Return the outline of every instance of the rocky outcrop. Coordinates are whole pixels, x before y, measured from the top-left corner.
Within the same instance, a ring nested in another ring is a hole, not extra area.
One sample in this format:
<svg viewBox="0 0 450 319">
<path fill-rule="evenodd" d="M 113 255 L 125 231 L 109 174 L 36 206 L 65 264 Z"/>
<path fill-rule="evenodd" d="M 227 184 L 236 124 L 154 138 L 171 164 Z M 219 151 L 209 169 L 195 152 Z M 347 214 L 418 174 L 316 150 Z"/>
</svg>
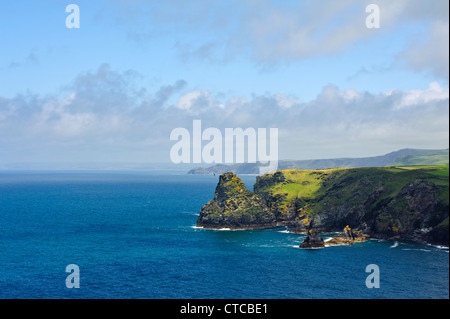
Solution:
<svg viewBox="0 0 450 319">
<path fill-rule="evenodd" d="M 448 218 L 449 214 L 448 199 L 448 178 L 430 177 L 419 170 L 411 172 L 392 172 L 374 168 L 364 168 L 332 173 L 322 178 L 320 190 L 315 193 L 313 197 L 307 197 L 295 196 L 290 199 L 282 192 L 283 188 L 288 191 L 292 182 L 288 181 L 281 181 L 286 186 L 277 188 L 277 192 L 273 192 L 266 181 L 264 187 L 255 186 L 255 190 L 266 202 L 268 206 L 276 215 L 278 223 L 293 226 L 294 231 L 303 232 L 308 229 L 309 218 L 313 217 L 315 221 L 314 227 L 317 231 L 326 232 L 341 231 L 347 225 L 353 229 L 357 229 L 372 237 L 388 239 L 403 239 L 449 246 L 449 239 Z M 345 243 L 339 237 L 340 243 Z M 298 179 L 297 184 L 303 182 Z"/>
<path fill-rule="evenodd" d="M 266 189 L 272 187 L 281 183 L 282 184 L 286 184 L 287 182 L 286 178 L 282 171 L 278 171 L 272 174 L 266 174 L 262 176 L 257 176 L 256 178 L 256 182 L 254 186 L 254 192 L 256 193 L 260 193 L 264 191 Z"/>
<path fill-rule="evenodd" d="M 326 232 L 343 231 L 342 236 L 325 244 L 351 244 L 365 240 L 368 236 L 380 238 L 399 239 L 406 239 L 448 246 L 449 237 L 448 220 L 449 213 L 448 198 L 448 167 L 434 169 L 430 168 L 423 169 L 417 168 L 400 169 L 394 168 L 368 168 L 304 171 L 292 170 L 280 171 L 258 177 L 254 186 L 254 192 L 249 191 L 238 177 L 232 173 L 226 173 L 220 176 L 214 198 L 202 207 L 198 220 L 198 226 L 213 228 L 266 228 L 281 225 L 292 226 L 292 230 L 299 232 L 309 232 L 305 244 L 320 245 L 316 232 Z M 314 228 L 310 225 L 314 218 Z"/>
<path fill-rule="evenodd" d="M 326 246 L 341 245 L 351 245 L 355 243 L 359 243 L 364 242 L 370 237 L 361 231 L 354 231 L 347 225 L 343 230 L 342 235 L 338 237 L 335 237 L 330 240 L 328 240 L 325 244 Z"/>
<path fill-rule="evenodd" d="M 226 173 L 220 176 L 218 184 L 215 191 L 215 197 L 201 208 L 197 222 L 197 226 L 208 228 L 230 228 L 234 229 L 257 228 L 270 228 L 276 226 L 276 219 L 274 215 L 265 204 L 261 197 L 248 190 L 245 186 L 241 179 L 232 173 Z"/>
<path fill-rule="evenodd" d="M 426 241 L 430 243 L 437 244 L 447 243 L 447 247 L 448 246 L 449 240 L 449 219 L 448 217 L 439 224 L 428 232 L 427 233 L 426 237 L 428 237 Z"/>
<path fill-rule="evenodd" d="M 306 239 L 301 243 L 300 248 L 323 248 L 324 246 L 324 242 L 322 238 L 321 238 L 316 230 L 312 229 L 308 230 Z"/>
<path fill-rule="evenodd" d="M 378 234 L 394 238 L 406 238 L 414 240 L 424 240 L 427 236 L 427 230 L 443 216 L 443 212 L 439 212 L 436 188 L 436 185 L 430 182 L 419 179 L 411 182 L 404 186 L 398 194 L 388 202 L 387 202 L 380 208 L 380 212 L 373 222 L 373 231 Z"/>
</svg>

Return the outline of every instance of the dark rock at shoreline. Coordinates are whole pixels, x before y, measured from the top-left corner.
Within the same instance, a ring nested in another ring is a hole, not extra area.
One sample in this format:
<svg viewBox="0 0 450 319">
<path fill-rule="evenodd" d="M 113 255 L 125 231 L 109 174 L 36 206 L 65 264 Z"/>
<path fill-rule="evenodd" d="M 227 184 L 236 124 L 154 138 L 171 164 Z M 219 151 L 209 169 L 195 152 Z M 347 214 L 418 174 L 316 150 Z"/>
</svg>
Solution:
<svg viewBox="0 0 450 319">
<path fill-rule="evenodd" d="M 359 243 L 364 242 L 370 237 L 361 231 L 354 231 L 347 225 L 343 230 L 342 235 L 338 237 L 333 238 L 325 243 L 326 246 L 339 245 L 351 245 L 355 243 Z"/>
<path fill-rule="evenodd" d="M 306 239 L 301 243 L 300 248 L 320 248 L 324 247 L 324 242 L 322 238 L 321 238 L 316 230 L 312 229 L 308 230 L 308 231 Z"/>
</svg>

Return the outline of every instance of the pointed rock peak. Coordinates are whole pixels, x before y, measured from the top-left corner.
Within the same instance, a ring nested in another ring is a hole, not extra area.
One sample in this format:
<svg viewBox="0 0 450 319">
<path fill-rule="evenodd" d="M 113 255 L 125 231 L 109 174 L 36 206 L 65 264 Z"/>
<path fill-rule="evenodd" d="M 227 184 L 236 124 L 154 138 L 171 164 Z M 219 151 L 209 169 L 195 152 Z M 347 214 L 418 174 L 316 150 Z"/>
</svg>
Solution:
<svg viewBox="0 0 450 319">
<path fill-rule="evenodd" d="M 239 195 L 249 195 L 252 193 L 246 189 L 245 185 L 239 177 L 229 171 L 228 173 L 222 174 L 219 178 L 219 182 L 217 186 L 215 191 L 215 195 L 216 199 L 221 200 L 227 200 L 230 196 Z"/>
<path fill-rule="evenodd" d="M 309 229 L 307 233 L 307 236 L 300 246 L 300 248 L 319 248 L 324 247 L 324 242 L 322 238 L 320 236 L 318 232 L 314 229 Z"/>
<path fill-rule="evenodd" d="M 343 232 L 343 236 L 345 239 L 354 240 L 355 238 L 355 236 L 352 230 L 349 226 L 348 224 L 344 229 Z"/>
<path fill-rule="evenodd" d="M 262 198 L 247 189 L 241 179 L 232 173 L 226 173 L 221 175 L 215 193 L 215 198 L 211 200 L 202 207 L 197 222 L 197 226 L 209 228 L 255 229 L 268 228 L 272 228 L 276 226 L 276 217 L 266 205 Z"/>
</svg>

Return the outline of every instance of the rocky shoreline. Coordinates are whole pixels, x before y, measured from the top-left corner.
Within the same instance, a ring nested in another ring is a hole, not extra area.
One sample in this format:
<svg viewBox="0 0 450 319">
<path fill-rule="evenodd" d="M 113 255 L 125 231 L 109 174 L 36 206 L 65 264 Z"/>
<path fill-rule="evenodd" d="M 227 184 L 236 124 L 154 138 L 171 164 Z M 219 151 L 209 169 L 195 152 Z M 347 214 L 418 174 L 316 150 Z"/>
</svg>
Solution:
<svg viewBox="0 0 450 319">
<path fill-rule="evenodd" d="M 343 230 L 340 236 L 335 237 L 325 242 L 320 236 L 318 231 L 314 229 L 307 230 L 307 236 L 300 246 L 300 248 L 320 248 L 329 246 L 344 245 L 352 245 L 356 243 L 362 243 L 369 239 L 369 236 L 365 234 L 361 231 L 354 231 L 347 225 Z"/>
<path fill-rule="evenodd" d="M 359 243 L 363 243 L 371 239 L 378 239 L 390 241 L 399 241 L 414 242 L 420 244 L 442 247 L 449 248 L 449 246 L 441 243 L 437 243 L 420 240 L 406 240 L 398 237 L 376 236 L 371 236 L 364 234 L 352 239 L 348 238 L 345 234 L 345 230 L 341 231 L 339 236 L 333 237 L 327 240 L 320 237 L 320 233 L 337 233 L 337 231 L 327 231 L 323 229 L 317 230 L 315 229 L 311 235 L 307 229 L 292 228 L 285 230 L 289 233 L 303 235 L 307 235 L 308 241 L 306 238 L 299 247 L 305 249 L 311 248 L 312 249 L 323 248 L 344 245 L 351 245 Z M 284 226 L 290 226 L 285 224 L 269 224 L 267 225 L 240 225 L 239 227 L 231 226 L 227 227 L 206 225 L 197 225 L 196 227 L 208 230 L 227 231 L 259 230 L 278 228 Z"/>
<path fill-rule="evenodd" d="M 347 225 L 343 230 L 342 235 L 338 237 L 333 238 L 325 243 L 325 245 L 329 246 L 338 245 L 351 245 L 355 243 L 360 243 L 364 242 L 369 239 L 369 235 L 365 234 L 361 231 L 354 231 Z"/>
<path fill-rule="evenodd" d="M 448 186 L 440 180 L 441 185 L 432 183 L 430 179 L 424 180 L 422 174 L 416 174 L 411 177 L 412 182 L 402 175 L 398 187 L 398 191 L 393 192 L 391 184 L 386 184 L 383 179 L 396 182 L 397 177 L 389 172 L 358 171 L 353 169 L 334 172 L 325 171 L 300 171 L 299 175 L 302 179 L 291 175 L 298 173 L 291 170 L 287 172 L 282 171 L 257 177 L 253 192 L 247 189 L 241 179 L 231 172 L 222 174 L 216 187 L 214 198 L 201 207 L 196 226 L 211 229 L 224 229 L 237 230 L 274 228 L 278 226 L 290 227 L 289 232 L 308 234 L 302 249 L 309 245 L 313 248 L 336 245 L 349 245 L 365 241 L 370 238 L 397 240 L 411 240 L 417 242 L 436 245 L 448 246 L 448 204 L 441 201 Z M 319 194 L 313 197 L 288 197 L 288 193 L 284 194 L 277 189 L 299 189 L 306 188 L 315 182 L 324 189 L 325 197 Z M 340 236 L 324 242 L 318 234 L 325 232 L 342 232 Z M 390 192 L 388 196 L 386 189 Z"/>
</svg>

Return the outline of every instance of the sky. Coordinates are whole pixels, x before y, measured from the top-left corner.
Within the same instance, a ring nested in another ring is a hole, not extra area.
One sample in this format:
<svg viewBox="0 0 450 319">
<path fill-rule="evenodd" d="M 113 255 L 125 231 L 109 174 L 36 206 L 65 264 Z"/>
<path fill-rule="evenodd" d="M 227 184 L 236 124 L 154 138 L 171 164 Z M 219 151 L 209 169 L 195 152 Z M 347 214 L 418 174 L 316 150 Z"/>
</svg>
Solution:
<svg viewBox="0 0 450 319">
<path fill-rule="evenodd" d="M 170 141 L 171 130 L 180 127 L 192 130 L 193 120 L 201 120 L 204 128 L 277 128 L 279 133 L 278 148 L 279 159 L 307 159 L 374 156 L 405 148 L 442 149 L 449 145 L 449 6 L 448 0 L 313 0 L 278 1 L 260 0 L 108 0 L 18 0 L 0 2 L 0 168 L 16 163 L 169 163 L 174 141 Z M 71 3 L 79 6 L 80 28 L 66 28 L 66 18 L 70 15 L 65 8 Z M 375 3 L 380 9 L 380 28 L 368 28 L 366 7 Z"/>
</svg>

